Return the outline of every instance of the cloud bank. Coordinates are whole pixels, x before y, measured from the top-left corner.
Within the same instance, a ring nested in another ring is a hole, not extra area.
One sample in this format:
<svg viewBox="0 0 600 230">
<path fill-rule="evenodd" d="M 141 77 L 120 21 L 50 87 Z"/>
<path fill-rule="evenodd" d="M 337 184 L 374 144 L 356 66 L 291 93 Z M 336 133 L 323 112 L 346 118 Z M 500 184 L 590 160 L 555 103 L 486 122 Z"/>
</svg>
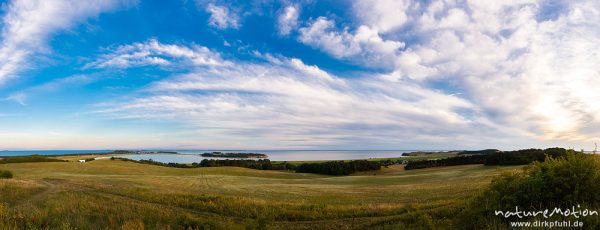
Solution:
<svg viewBox="0 0 600 230">
<path fill-rule="evenodd" d="M 600 19 L 599 4 L 594 1 L 565 2 L 563 10 L 548 10 L 550 2 L 542 1 L 483 2 L 479 1 L 431 1 L 426 3 L 417 1 L 362 1 L 354 1 L 355 27 L 336 29 L 336 23 L 331 19 L 320 17 L 300 29 L 299 41 L 342 60 L 349 60 L 367 67 L 388 69 L 380 76 L 391 82 L 410 82 L 423 86 L 435 85 L 437 89 L 450 92 L 461 92 L 462 98 L 474 104 L 483 117 L 523 135 L 542 140 L 570 140 L 590 141 L 599 136 L 600 132 L 597 125 L 600 120 L 600 105 L 596 102 L 600 95 L 594 88 L 600 82 L 599 61 L 599 26 L 595 22 Z M 362 40 L 357 37 L 369 37 Z"/>
<path fill-rule="evenodd" d="M 197 65 L 193 71 L 156 82 L 127 102 L 117 102 L 102 105 L 97 112 L 118 118 L 141 119 L 163 119 L 180 121 L 214 137 L 225 139 L 235 139 L 241 136 L 258 138 L 276 143 L 283 146 L 338 146 L 349 143 L 367 140 L 371 143 L 386 145 L 404 140 L 408 142 L 416 141 L 414 133 L 419 133 L 419 138 L 437 139 L 441 142 L 451 141 L 440 137 L 462 132 L 478 127 L 483 131 L 488 126 L 485 120 L 471 120 L 460 114 L 475 109 L 473 104 L 458 97 L 427 89 L 417 85 L 383 82 L 377 79 L 365 79 L 349 80 L 329 73 L 313 65 L 307 65 L 297 58 L 271 57 L 267 62 L 238 61 L 231 65 Z M 138 46 L 156 45 L 185 50 L 189 47 L 163 44 L 153 40 Z M 192 60 L 181 60 L 181 63 L 188 63 Z"/>
</svg>

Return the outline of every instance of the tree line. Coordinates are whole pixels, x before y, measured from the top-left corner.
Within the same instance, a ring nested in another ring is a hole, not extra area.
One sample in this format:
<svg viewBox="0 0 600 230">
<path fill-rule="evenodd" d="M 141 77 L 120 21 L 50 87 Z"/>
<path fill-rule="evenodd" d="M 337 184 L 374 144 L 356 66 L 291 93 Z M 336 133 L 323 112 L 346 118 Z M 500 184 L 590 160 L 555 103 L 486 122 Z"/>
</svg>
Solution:
<svg viewBox="0 0 600 230">
<path fill-rule="evenodd" d="M 441 159 L 417 161 L 410 161 L 405 167 L 406 170 L 436 167 L 447 166 L 473 164 L 498 165 L 523 165 L 531 163 L 535 161 L 542 162 L 549 156 L 554 158 L 567 156 L 566 155 L 571 152 L 576 152 L 573 150 L 569 150 L 562 148 L 550 148 L 546 149 L 526 149 L 511 151 L 494 151 L 490 150 L 486 151 L 479 151 L 479 153 L 470 155 L 462 155 Z M 475 151 L 471 151 L 472 153 L 476 153 Z"/>
<path fill-rule="evenodd" d="M 112 157 L 111 160 L 119 159 L 125 161 L 169 167 L 182 168 L 217 167 L 229 166 L 240 167 L 262 170 L 291 170 L 300 173 L 312 173 L 332 175 L 348 175 L 353 173 L 362 171 L 379 170 L 383 164 L 377 161 L 358 160 L 348 161 L 335 161 L 312 163 L 304 163 L 297 165 L 286 162 L 276 163 L 271 162 L 269 159 L 249 160 L 229 159 L 203 159 L 200 163 L 195 162 L 191 164 L 171 163 L 166 163 L 155 161 L 151 159 L 147 160 L 134 160 L 123 158 Z"/>
<path fill-rule="evenodd" d="M 358 160 L 351 161 L 334 161 L 314 163 L 305 163 L 301 164 L 296 167 L 296 172 L 305 173 L 312 173 L 332 175 L 348 175 L 357 172 L 364 171 L 379 170 L 381 167 L 381 163 L 376 161 Z"/>
<path fill-rule="evenodd" d="M 273 170 L 273 165 L 269 159 L 249 160 L 233 160 L 227 159 L 223 160 L 217 159 L 204 159 L 199 163 L 192 163 L 193 166 L 204 167 L 214 167 L 229 166 L 242 167 L 261 170 Z"/>
<path fill-rule="evenodd" d="M 513 151 L 501 152 L 496 152 L 498 153 L 488 155 L 485 162 L 486 165 L 523 165 L 528 164 L 535 161 L 542 162 L 546 159 L 546 155 L 554 158 L 566 156 L 568 152 L 576 152 L 573 150 L 569 150 L 562 148 L 549 148 L 544 150 L 540 149 L 526 149 Z"/>
<path fill-rule="evenodd" d="M 428 160 L 416 161 L 411 161 L 406 164 L 405 169 L 406 170 L 418 169 L 435 167 L 450 166 L 460 165 L 473 164 L 484 164 L 486 159 L 489 156 L 483 155 L 471 155 L 469 156 L 460 156 L 452 157 L 441 159 Z"/>
<path fill-rule="evenodd" d="M 286 170 L 286 166 L 289 168 L 293 168 L 286 162 L 274 164 L 268 159 L 250 160 L 224 159 L 204 159 L 199 163 L 195 162 L 191 164 L 173 163 L 174 162 L 166 163 L 155 161 L 151 159 L 145 160 L 134 160 L 125 158 L 115 157 L 111 157 L 111 161 L 116 159 L 124 161 L 129 161 L 138 163 L 155 165 L 159 166 L 181 168 L 188 168 L 211 167 L 219 167 L 226 166 L 241 167 L 262 170 Z"/>
</svg>

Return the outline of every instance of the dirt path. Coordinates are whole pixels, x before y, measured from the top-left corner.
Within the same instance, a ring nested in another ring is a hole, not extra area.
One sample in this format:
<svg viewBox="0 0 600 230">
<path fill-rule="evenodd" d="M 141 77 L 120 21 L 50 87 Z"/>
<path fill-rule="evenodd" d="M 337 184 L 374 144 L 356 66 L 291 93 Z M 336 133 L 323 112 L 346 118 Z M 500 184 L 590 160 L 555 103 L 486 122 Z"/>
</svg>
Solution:
<svg viewBox="0 0 600 230">
<path fill-rule="evenodd" d="M 45 186 L 45 190 L 33 195 L 26 199 L 23 199 L 19 202 L 14 205 L 17 206 L 23 205 L 27 203 L 33 203 L 33 204 L 46 198 L 48 195 L 57 193 L 63 190 L 59 187 L 61 186 L 56 183 L 57 179 L 44 178 L 43 180 L 35 181 Z"/>
</svg>

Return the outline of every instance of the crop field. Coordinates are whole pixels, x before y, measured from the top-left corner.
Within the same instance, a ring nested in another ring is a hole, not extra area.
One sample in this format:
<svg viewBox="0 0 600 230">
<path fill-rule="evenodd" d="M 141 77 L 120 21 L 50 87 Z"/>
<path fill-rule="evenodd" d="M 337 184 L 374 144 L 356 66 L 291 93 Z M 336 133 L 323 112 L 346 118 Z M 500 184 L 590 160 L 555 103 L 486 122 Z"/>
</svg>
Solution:
<svg viewBox="0 0 600 230">
<path fill-rule="evenodd" d="M 74 158 L 69 162 L 47 162 L 3 164 L 0 169 L 12 171 L 15 178 L 0 180 L 0 228 L 9 229 L 35 228 L 42 229 L 185 229 L 189 228 L 226 229 L 348 229 L 414 227 L 421 222 L 427 224 L 428 220 L 419 220 L 418 212 L 438 212 L 450 211 L 454 205 L 468 198 L 490 183 L 491 178 L 505 171 L 519 169 L 523 166 L 498 167 L 475 165 L 445 167 L 406 171 L 399 164 L 374 172 L 364 172 L 348 176 L 328 176 L 280 171 L 265 171 L 233 167 L 192 168 L 188 169 L 173 168 L 106 159 L 80 163 Z M 441 218 L 436 225 L 447 221 Z"/>
</svg>

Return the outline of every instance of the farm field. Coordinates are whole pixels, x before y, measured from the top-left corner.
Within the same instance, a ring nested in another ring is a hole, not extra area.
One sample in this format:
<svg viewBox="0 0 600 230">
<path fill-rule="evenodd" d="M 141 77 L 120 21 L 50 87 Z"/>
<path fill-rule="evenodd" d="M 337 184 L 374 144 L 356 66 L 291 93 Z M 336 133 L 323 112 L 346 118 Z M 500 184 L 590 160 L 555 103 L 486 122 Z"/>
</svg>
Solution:
<svg viewBox="0 0 600 230">
<path fill-rule="evenodd" d="M 218 167 L 185 169 L 156 166 L 116 160 L 103 159 L 85 163 L 73 162 L 49 162 L 5 164 L 0 168 L 13 171 L 14 179 L 0 180 L 0 227 L 11 228 L 115 229 L 176 229 L 197 226 L 213 229 L 262 229 L 266 228 L 283 229 L 356 229 L 418 226 L 420 220 L 413 215 L 423 212 L 451 210 L 453 205 L 473 195 L 490 182 L 492 177 L 504 171 L 519 169 L 523 166 L 498 167 L 471 165 L 404 171 L 400 165 L 388 167 L 374 173 L 366 172 L 349 176 L 328 176 L 280 171 L 264 171 L 233 167 Z"/>
</svg>

